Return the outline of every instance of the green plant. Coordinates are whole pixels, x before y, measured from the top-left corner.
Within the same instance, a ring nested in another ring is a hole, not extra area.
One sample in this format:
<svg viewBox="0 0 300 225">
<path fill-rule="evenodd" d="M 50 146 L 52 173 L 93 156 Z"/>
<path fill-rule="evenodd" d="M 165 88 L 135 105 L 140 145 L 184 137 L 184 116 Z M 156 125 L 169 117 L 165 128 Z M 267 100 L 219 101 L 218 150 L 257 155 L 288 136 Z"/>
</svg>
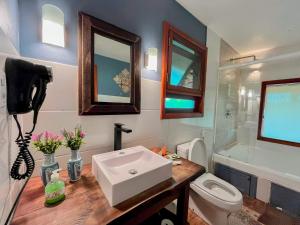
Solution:
<svg viewBox="0 0 300 225">
<path fill-rule="evenodd" d="M 44 132 L 37 135 L 34 135 L 32 136 L 33 146 L 37 149 L 35 150 L 40 151 L 44 153 L 45 154 L 52 154 L 62 145 L 63 137 L 55 134 L 51 132 L 47 131 Z"/>
<path fill-rule="evenodd" d="M 85 143 L 84 142 L 83 140 L 85 136 L 85 134 L 82 130 L 81 126 L 77 126 L 76 128 L 75 126 L 74 132 L 70 132 L 65 129 L 62 132 L 63 135 L 65 139 L 65 141 L 64 145 L 72 150 L 79 150 L 80 146 Z"/>
</svg>

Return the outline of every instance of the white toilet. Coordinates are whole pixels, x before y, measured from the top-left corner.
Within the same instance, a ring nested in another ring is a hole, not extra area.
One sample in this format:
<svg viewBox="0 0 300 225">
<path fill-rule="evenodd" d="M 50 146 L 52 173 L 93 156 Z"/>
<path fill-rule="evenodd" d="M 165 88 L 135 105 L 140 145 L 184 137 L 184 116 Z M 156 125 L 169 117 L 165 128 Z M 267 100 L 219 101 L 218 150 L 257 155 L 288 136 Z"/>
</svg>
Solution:
<svg viewBox="0 0 300 225">
<path fill-rule="evenodd" d="M 207 172 L 201 176 L 191 183 L 190 199 L 190 203 L 189 207 L 198 215 L 202 218 L 208 223 L 212 225 L 224 225 L 228 224 L 228 217 L 230 213 L 238 211 L 241 209 L 243 201 L 242 195 L 239 190 L 230 184 L 223 180 L 217 177 L 212 174 Z M 182 157 L 186 157 L 190 160 L 196 163 L 206 167 L 206 170 L 208 170 L 208 164 L 209 160 L 203 139 L 197 138 L 190 142 L 186 143 L 177 146 L 177 153 Z"/>
</svg>

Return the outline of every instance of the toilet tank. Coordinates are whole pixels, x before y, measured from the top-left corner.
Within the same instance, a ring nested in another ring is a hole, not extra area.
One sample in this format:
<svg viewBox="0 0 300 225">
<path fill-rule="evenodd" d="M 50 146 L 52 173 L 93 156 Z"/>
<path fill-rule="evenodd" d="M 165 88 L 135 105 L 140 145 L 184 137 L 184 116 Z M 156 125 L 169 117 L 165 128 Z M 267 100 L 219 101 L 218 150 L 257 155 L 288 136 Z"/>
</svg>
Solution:
<svg viewBox="0 0 300 225">
<path fill-rule="evenodd" d="M 208 169 L 208 158 L 204 141 L 200 139 L 201 140 L 196 141 L 192 146 L 192 142 L 194 141 L 184 143 L 179 145 L 177 145 L 177 153 L 180 157 L 191 160 L 193 162 L 203 166 L 207 169 Z M 191 154 L 191 158 L 189 158 L 189 154 Z M 192 151 L 191 153 L 189 152 Z"/>
</svg>

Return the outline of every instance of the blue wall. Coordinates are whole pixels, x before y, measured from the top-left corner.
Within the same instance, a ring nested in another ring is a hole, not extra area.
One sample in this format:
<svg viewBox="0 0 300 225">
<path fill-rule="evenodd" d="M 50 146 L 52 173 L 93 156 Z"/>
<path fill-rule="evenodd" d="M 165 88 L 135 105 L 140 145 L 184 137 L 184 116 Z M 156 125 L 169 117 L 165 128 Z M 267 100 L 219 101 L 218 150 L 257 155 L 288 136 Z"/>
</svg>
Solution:
<svg viewBox="0 0 300 225">
<path fill-rule="evenodd" d="M 114 77 L 121 72 L 121 71 L 126 68 L 129 72 L 130 70 L 130 65 L 129 63 L 110 58 L 95 54 L 94 57 L 95 64 L 96 64 L 98 68 L 97 73 L 98 71 L 98 93 L 104 95 L 120 96 L 125 97 L 129 97 L 130 92 L 128 93 L 124 93 L 117 83 L 113 80 Z"/>
<path fill-rule="evenodd" d="M 202 43 L 206 43 L 206 27 L 183 8 L 174 0 L 19 0 L 20 28 L 20 39 L 21 55 L 28 57 L 36 58 L 76 65 L 77 63 L 77 33 L 78 11 L 82 11 L 141 36 L 142 40 L 142 56 L 146 49 L 150 47 L 157 47 L 159 51 L 158 66 L 158 72 L 142 70 L 142 76 L 151 79 L 160 80 L 162 33 L 162 23 L 165 19 L 178 28 Z M 61 48 L 44 44 L 41 43 L 41 6 L 46 3 L 50 3 L 55 5 L 62 9 L 65 15 L 66 30 L 67 36 L 66 38 L 67 44 L 66 48 Z M 143 59 L 141 63 L 143 66 Z"/>
</svg>

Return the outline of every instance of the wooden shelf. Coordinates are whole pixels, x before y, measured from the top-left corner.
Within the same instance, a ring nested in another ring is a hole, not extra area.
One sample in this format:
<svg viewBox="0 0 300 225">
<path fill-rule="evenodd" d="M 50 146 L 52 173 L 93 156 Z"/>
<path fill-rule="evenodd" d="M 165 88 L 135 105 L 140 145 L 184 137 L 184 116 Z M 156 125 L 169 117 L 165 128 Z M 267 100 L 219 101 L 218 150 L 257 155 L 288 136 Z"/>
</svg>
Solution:
<svg viewBox="0 0 300 225">
<path fill-rule="evenodd" d="M 177 221 L 176 220 L 177 218 L 175 214 L 164 208 L 157 213 L 152 216 L 140 225 L 161 225 L 161 223 L 163 219 L 167 219 L 171 220 L 174 224 L 175 225 L 177 225 Z"/>
<path fill-rule="evenodd" d="M 66 199 L 60 204 L 53 207 L 44 207 L 44 189 L 40 177 L 31 178 L 22 194 L 13 220 L 11 225 L 49 225 L 66 225 L 83 224 L 87 225 L 102 224 L 140 224 L 158 212 L 173 200 L 178 199 L 178 211 L 177 218 L 178 224 L 186 224 L 188 208 L 188 200 L 189 186 L 190 182 L 205 172 L 205 168 L 186 160 L 182 159 L 182 165 L 174 166 L 172 170 L 173 174 L 172 178 L 157 185 L 114 207 L 110 206 L 95 178 L 91 172 L 91 164 L 84 167 L 81 179 L 75 183 L 70 183 L 66 171 L 61 171 L 61 178 L 66 182 Z"/>
</svg>

